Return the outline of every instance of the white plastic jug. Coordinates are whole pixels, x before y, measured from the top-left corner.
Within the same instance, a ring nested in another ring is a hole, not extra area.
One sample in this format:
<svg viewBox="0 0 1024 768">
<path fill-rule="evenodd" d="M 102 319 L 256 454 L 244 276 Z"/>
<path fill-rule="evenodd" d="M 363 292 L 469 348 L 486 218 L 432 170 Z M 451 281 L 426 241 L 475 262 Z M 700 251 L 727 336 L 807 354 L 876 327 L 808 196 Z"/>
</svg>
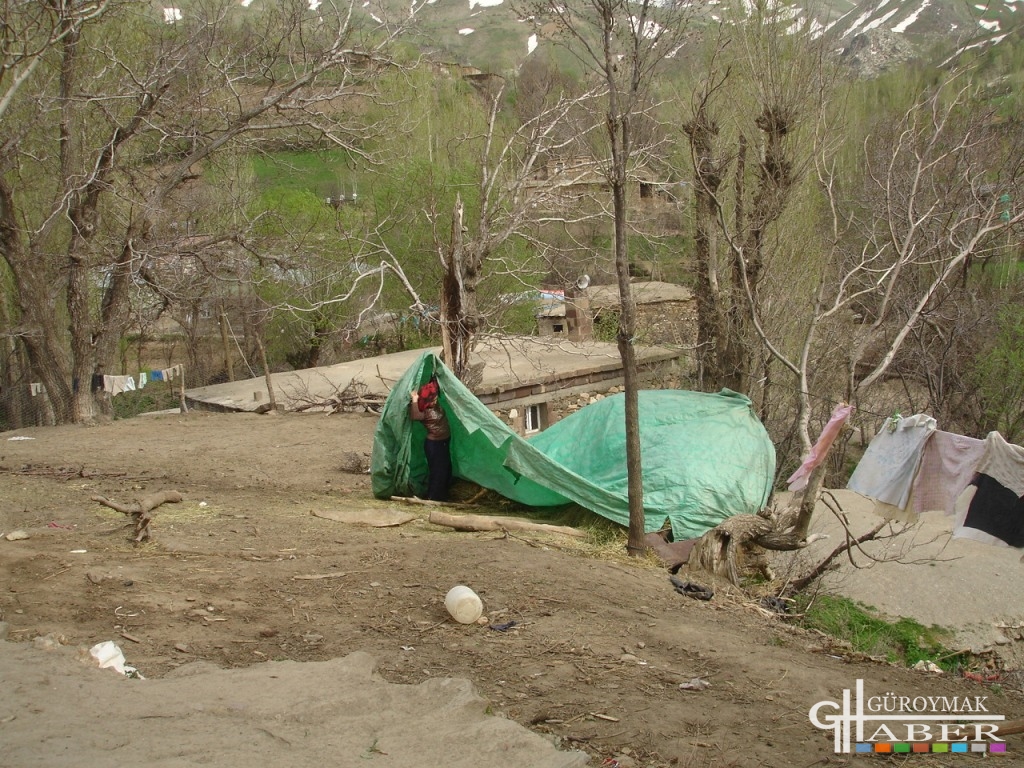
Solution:
<svg viewBox="0 0 1024 768">
<path fill-rule="evenodd" d="M 470 588 L 464 585 L 457 585 L 450 589 L 445 598 L 445 607 L 451 616 L 461 624 L 471 624 L 475 622 L 482 616 L 483 610 L 482 602 L 478 595 Z"/>
</svg>

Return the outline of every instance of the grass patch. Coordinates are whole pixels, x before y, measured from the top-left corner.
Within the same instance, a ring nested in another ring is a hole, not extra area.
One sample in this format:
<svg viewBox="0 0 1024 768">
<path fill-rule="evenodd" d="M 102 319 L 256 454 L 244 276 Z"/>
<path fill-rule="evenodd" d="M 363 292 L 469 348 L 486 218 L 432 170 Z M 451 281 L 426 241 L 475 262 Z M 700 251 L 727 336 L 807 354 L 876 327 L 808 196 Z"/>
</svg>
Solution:
<svg viewBox="0 0 1024 768">
<path fill-rule="evenodd" d="M 158 382 L 152 382 L 144 390 L 137 390 L 121 393 L 112 399 L 114 417 L 118 419 L 130 418 L 145 413 L 178 408 L 180 404 L 180 394 L 177 390 L 177 382 L 170 384 Z"/>
<path fill-rule="evenodd" d="M 952 651 L 944 644 L 953 638 L 949 630 L 937 626 L 927 627 L 912 619 L 902 618 L 895 622 L 889 622 L 875 614 L 871 608 L 844 597 L 820 595 L 796 607 L 804 616 L 802 624 L 805 628 L 815 629 L 847 643 L 856 651 L 875 657 L 883 657 L 892 663 L 898 663 L 911 667 L 919 661 L 931 661 L 947 671 L 956 671 L 968 665 L 970 654 Z"/>
<path fill-rule="evenodd" d="M 348 153 L 342 150 L 330 150 L 321 152 L 305 151 L 283 151 L 257 156 L 252 159 L 254 173 L 259 184 L 265 190 L 273 189 L 311 191 L 318 195 L 343 181 L 352 182 Z M 347 193 L 351 189 L 342 189 Z"/>
</svg>

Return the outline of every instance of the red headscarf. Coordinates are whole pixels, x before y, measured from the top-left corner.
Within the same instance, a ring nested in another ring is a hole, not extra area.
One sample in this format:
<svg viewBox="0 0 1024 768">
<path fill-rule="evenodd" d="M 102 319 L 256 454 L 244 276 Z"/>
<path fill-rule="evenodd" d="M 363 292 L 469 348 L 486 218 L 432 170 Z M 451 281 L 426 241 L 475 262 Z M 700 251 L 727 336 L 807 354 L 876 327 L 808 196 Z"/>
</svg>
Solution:
<svg viewBox="0 0 1024 768">
<path fill-rule="evenodd" d="M 425 384 L 420 388 L 418 393 L 419 405 L 421 409 L 427 408 L 434 404 L 438 396 L 439 391 L 439 387 L 436 381 L 432 380 Z"/>
</svg>

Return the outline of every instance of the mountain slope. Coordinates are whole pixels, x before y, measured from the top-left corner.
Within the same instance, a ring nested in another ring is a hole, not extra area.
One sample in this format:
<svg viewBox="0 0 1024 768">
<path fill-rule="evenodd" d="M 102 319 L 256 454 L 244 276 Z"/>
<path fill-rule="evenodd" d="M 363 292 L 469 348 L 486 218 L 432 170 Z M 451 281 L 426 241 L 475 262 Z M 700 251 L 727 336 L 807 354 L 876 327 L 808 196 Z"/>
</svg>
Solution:
<svg viewBox="0 0 1024 768">
<path fill-rule="evenodd" d="M 810 20 L 815 28 L 835 35 L 841 47 L 846 48 L 860 35 L 892 41 L 903 41 L 895 46 L 921 52 L 941 44 L 949 55 L 996 44 L 1017 33 L 1024 10 L 1024 0 L 1001 0 L 969 6 L 954 0 L 872 0 L 868 2 L 832 1 L 824 3 L 799 3 L 779 4 L 780 12 L 793 19 L 794 25 Z M 523 61 L 544 45 L 546 31 L 532 19 L 519 18 L 506 0 L 434 0 L 423 5 L 417 13 L 416 30 L 409 40 L 436 55 L 489 72 L 504 74 L 516 70 Z M 732 6 L 715 0 L 711 0 L 699 14 L 705 23 L 738 23 L 746 14 L 750 4 Z"/>
</svg>

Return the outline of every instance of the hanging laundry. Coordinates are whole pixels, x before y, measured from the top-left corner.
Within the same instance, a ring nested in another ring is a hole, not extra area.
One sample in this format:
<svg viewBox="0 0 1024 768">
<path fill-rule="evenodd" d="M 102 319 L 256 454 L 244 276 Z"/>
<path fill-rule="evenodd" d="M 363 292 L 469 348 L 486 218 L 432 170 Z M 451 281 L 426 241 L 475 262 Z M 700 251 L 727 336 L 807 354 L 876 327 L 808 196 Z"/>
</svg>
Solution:
<svg viewBox="0 0 1024 768">
<path fill-rule="evenodd" d="M 104 390 L 111 393 L 112 397 L 127 391 L 132 391 L 136 389 L 133 377 L 129 376 L 122 376 L 104 375 Z"/>
<path fill-rule="evenodd" d="M 975 479 L 957 501 L 956 511 L 957 515 L 953 535 L 958 538 L 967 538 L 992 544 L 1024 547 L 1024 479 L 1024 448 L 1009 443 L 995 430 L 986 436 L 983 453 L 977 464 Z"/>
<path fill-rule="evenodd" d="M 149 372 L 149 378 L 154 381 L 163 381 L 164 379 L 162 370 L 154 370 Z"/>
<path fill-rule="evenodd" d="M 39 382 L 30 383 L 30 395 L 34 397 L 44 393 L 45 389 L 43 384 Z"/>
<path fill-rule="evenodd" d="M 138 375 L 138 380 L 137 387 L 140 389 L 146 385 L 147 381 L 147 372 L 140 372 Z"/>
<path fill-rule="evenodd" d="M 1024 448 L 1007 442 L 999 432 L 993 431 L 986 436 L 984 453 L 976 468 L 977 472 L 991 477 L 999 483 L 1012 491 L 1017 497 L 1024 496 Z"/>
<path fill-rule="evenodd" d="M 953 537 L 970 539 L 984 543 L 1024 548 L 1024 501 L 1011 490 L 987 474 L 979 474 L 957 502 L 957 523 L 953 530 Z"/>
<path fill-rule="evenodd" d="M 913 506 L 916 513 L 937 510 L 953 516 L 957 499 L 972 481 L 977 471 L 977 467 L 985 452 L 986 441 L 952 433 L 936 430 L 925 445 L 920 466 L 913 485 Z"/>
<path fill-rule="evenodd" d="M 861 460 L 848 481 L 847 488 L 880 502 L 894 506 L 901 510 L 907 509 L 914 481 L 926 441 L 930 438 L 936 429 L 936 419 L 923 414 L 890 421 L 875 435 Z"/>
<path fill-rule="evenodd" d="M 829 421 L 826 425 L 812 449 L 801 465 L 790 477 L 788 481 L 790 492 L 805 489 L 810 472 L 821 463 L 853 410 L 853 406 L 841 403 L 833 411 Z"/>
<path fill-rule="evenodd" d="M 163 381 L 173 381 L 174 379 L 182 374 L 183 368 L 181 364 L 178 364 L 162 371 Z"/>
</svg>

